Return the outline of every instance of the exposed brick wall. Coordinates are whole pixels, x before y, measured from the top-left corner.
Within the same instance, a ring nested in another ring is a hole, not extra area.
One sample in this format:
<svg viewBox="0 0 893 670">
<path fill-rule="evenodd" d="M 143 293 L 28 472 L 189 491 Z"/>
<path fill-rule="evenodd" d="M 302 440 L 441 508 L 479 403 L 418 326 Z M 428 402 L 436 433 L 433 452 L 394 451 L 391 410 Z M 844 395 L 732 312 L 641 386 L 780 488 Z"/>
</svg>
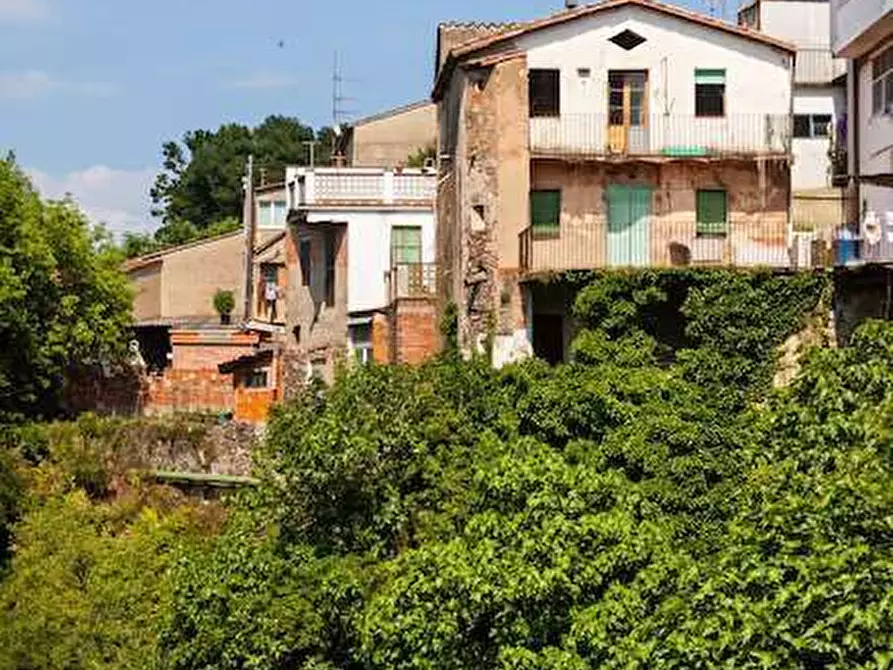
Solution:
<svg viewBox="0 0 893 670">
<path fill-rule="evenodd" d="M 381 364 L 388 364 L 391 360 L 391 331 L 388 317 L 384 314 L 380 313 L 376 313 L 373 318 L 372 325 L 372 339 L 373 357 L 376 363 Z"/>
<path fill-rule="evenodd" d="M 437 324 L 436 304 L 433 300 L 425 298 L 409 298 L 396 301 L 392 306 L 393 348 L 391 356 L 391 363 L 421 364 L 436 354 L 440 348 L 440 340 Z"/>
<path fill-rule="evenodd" d="M 173 359 L 172 366 L 175 370 L 216 370 L 220 364 L 252 353 L 259 339 L 257 334 L 232 330 L 210 331 L 188 330 L 172 331 L 171 338 Z"/>
<path fill-rule="evenodd" d="M 275 389 L 250 389 L 238 386 L 235 390 L 234 413 L 234 419 L 241 422 L 257 424 L 266 422 L 271 408 L 278 398 Z"/>
<path fill-rule="evenodd" d="M 232 411 L 234 407 L 233 375 L 225 375 L 211 370 L 180 370 L 168 369 L 163 375 L 150 377 L 148 383 L 147 391 L 142 404 L 142 410 L 145 415 L 158 415 L 187 412 L 223 412 Z"/>
</svg>

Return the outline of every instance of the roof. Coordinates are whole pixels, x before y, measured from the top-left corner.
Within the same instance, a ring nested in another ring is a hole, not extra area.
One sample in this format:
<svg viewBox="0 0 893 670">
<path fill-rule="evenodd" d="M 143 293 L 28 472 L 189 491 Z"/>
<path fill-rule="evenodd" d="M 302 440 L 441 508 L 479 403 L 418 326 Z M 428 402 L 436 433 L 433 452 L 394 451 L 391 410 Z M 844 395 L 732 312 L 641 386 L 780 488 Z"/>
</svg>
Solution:
<svg viewBox="0 0 893 670">
<path fill-rule="evenodd" d="M 219 235 L 195 240 L 178 245 L 172 246 L 141 256 L 130 259 L 123 264 L 123 268 L 125 272 L 135 270 L 157 262 L 167 255 L 187 249 L 219 241 L 237 235 L 242 235 L 242 229 L 241 228 Z"/>
<path fill-rule="evenodd" d="M 527 22 L 505 22 L 451 21 L 439 23 L 437 31 L 437 36 L 434 73 L 436 78 L 450 51 L 473 40 L 492 34 L 522 27 Z"/>
<path fill-rule="evenodd" d="M 628 6 L 638 6 L 670 16 L 695 23 L 764 44 L 791 53 L 796 53 L 796 47 L 789 43 L 756 31 L 675 6 L 652 0 L 605 0 L 597 3 L 563 11 L 541 19 L 471 41 L 451 50 L 437 78 L 432 96 L 435 100 L 439 99 L 442 90 L 457 62 L 480 51 L 542 30 L 607 11 Z"/>
<path fill-rule="evenodd" d="M 284 190 L 286 186 L 285 181 L 279 182 L 273 182 L 256 186 L 254 190 L 256 194 L 257 193 L 266 192 L 276 190 Z"/>
<path fill-rule="evenodd" d="M 426 107 L 432 104 L 430 100 L 421 100 L 401 106 L 386 110 L 357 120 L 349 124 L 350 128 L 371 123 Z"/>
</svg>

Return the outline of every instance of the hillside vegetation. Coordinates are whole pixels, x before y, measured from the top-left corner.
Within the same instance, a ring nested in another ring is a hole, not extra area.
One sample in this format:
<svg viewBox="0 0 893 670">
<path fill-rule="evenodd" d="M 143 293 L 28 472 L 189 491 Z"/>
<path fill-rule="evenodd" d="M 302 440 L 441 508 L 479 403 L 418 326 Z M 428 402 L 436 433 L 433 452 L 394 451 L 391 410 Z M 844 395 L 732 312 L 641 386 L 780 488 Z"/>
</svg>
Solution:
<svg viewBox="0 0 893 670">
<path fill-rule="evenodd" d="M 579 286 L 575 309 L 582 328 L 573 345 L 574 363 L 551 368 L 536 360 L 495 372 L 481 360 L 463 361 L 451 351 L 422 368 L 372 367 L 345 372 L 331 389 L 314 388 L 277 412 L 255 464 L 262 485 L 221 505 L 196 505 L 135 481 L 115 496 L 83 486 L 56 438 L 33 450 L 34 436 L 18 432 L 10 479 L 21 482 L 0 520 L 14 517 L 11 560 L 0 588 L 0 668 L 375 669 L 795 668 L 887 668 L 893 657 L 893 325 L 875 322 L 864 325 L 847 349 L 817 348 L 805 354 L 796 377 L 785 388 L 771 389 L 779 346 L 822 311 L 828 289 L 826 277 L 808 274 L 783 277 L 715 271 L 584 275 L 566 278 Z M 93 419 L 74 426 L 66 439 L 88 447 L 100 442 L 70 437 L 103 430 Z"/>
</svg>

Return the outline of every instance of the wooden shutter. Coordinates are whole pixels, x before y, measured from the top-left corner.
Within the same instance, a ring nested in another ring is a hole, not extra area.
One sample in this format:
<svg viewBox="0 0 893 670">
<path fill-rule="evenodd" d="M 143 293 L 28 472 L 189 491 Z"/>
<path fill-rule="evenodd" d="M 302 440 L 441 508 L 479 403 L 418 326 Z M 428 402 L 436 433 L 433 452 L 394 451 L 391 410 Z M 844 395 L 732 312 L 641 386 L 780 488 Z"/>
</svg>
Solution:
<svg viewBox="0 0 893 670">
<path fill-rule="evenodd" d="M 538 190 L 530 193 L 531 226 L 535 235 L 554 236 L 559 234 L 560 228 L 561 196 L 561 192 L 557 190 Z"/>
<path fill-rule="evenodd" d="M 698 190 L 697 195 L 697 235 L 724 235 L 728 233 L 727 210 L 727 192 L 722 190 Z"/>
</svg>

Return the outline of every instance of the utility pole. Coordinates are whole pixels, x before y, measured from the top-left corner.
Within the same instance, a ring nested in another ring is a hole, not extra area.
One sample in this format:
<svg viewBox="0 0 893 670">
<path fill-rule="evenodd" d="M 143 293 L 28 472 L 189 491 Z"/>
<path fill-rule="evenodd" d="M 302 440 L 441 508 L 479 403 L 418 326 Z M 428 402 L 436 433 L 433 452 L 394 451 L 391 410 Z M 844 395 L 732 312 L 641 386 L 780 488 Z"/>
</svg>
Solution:
<svg viewBox="0 0 893 670">
<path fill-rule="evenodd" d="M 243 211 L 243 222 L 245 238 L 246 260 L 244 294 L 245 298 L 244 307 L 244 319 L 246 323 L 253 318 L 254 280 L 254 252 L 256 233 L 255 200 L 254 193 L 254 166 L 253 155 L 249 155 L 246 167 L 246 174 L 243 178 L 243 190 L 244 194 Z"/>
<path fill-rule="evenodd" d="M 303 141 L 304 145 L 309 147 L 309 166 L 311 169 L 315 167 L 315 146 L 320 143 L 315 140 L 310 141 Z"/>
</svg>

